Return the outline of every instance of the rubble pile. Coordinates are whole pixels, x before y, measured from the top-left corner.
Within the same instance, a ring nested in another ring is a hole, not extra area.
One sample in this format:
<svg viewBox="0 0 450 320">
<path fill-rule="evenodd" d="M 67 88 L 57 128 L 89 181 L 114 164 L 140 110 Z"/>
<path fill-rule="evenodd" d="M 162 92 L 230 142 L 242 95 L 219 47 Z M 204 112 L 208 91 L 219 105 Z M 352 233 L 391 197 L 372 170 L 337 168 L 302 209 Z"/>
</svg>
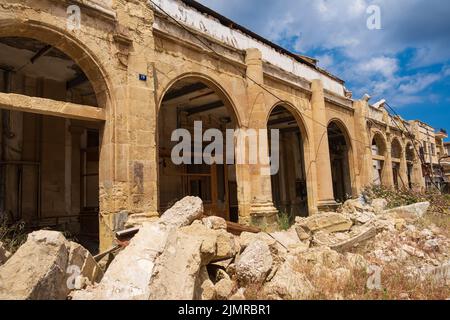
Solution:
<svg viewBox="0 0 450 320">
<path fill-rule="evenodd" d="M 309 299 L 315 297 L 321 289 L 320 284 L 326 279 L 333 286 L 344 288 L 356 270 L 365 270 L 371 265 L 383 266 L 389 264 L 396 264 L 412 277 L 424 279 L 430 276 L 440 285 L 449 285 L 450 274 L 449 255 L 450 242 L 436 226 L 426 229 L 420 228 L 418 222 L 427 212 L 430 203 L 423 203 L 387 210 L 387 200 L 377 198 L 368 203 L 361 199 L 347 201 L 339 212 L 324 212 L 305 218 L 296 218 L 295 224 L 288 230 L 269 233 L 263 232 L 257 233 L 243 232 L 239 237 L 227 232 L 227 222 L 219 217 L 203 217 L 203 204 L 199 198 L 188 197 L 181 200 L 154 222 L 144 223 L 129 245 L 120 251 L 103 274 L 93 259 L 83 247 L 67 241 L 60 233 L 45 231 L 30 234 L 26 243 L 0 267 L 0 298 L 27 299 L 118 299 L 141 300 L 155 299 L 196 300 L 239 300 L 259 298 L 276 299 Z M 75 281 L 76 285 L 69 289 L 66 284 L 68 280 L 67 268 L 71 265 L 80 266 L 81 274 Z"/>
</svg>

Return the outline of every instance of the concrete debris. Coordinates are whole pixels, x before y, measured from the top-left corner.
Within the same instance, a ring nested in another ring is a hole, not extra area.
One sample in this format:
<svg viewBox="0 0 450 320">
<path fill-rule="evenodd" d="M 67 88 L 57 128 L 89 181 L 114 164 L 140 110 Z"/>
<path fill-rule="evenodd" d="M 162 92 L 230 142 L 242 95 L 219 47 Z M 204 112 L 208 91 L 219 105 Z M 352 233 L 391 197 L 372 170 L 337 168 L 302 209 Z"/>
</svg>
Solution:
<svg viewBox="0 0 450 320">
<path fill-rule="evenodd" d="M 352 221 L 343 215 L 338 213 L 318 213 L 320 214 L 313 215 L 307 218 L 296 218 L 296 224 L 303 228 L 305 230 L 312 232 L 322 231 L 331 232 L 335 232 L 348 231 L 353 225 Z"/>
<path fill-rule="evenodd" d="M 225 230 L 227 229 L 227 225 L 226 220 L 220 217 L 212 216 L 204 218 L 203 217 L 202 221 L 205 226 L 210 229 L 219 230 Z"/>
<path fill-rule="evenodd" d="M 363 198 L 358 198 L 360 199 L 353 199 L 347 200 L 344 204 L 342 208 L 343 211 L 349 213 L 360 213 L 368 211 L 373 211 L 373 208 L 367 204 Z"/>
<path fill-rule="evenodd" d="M 149 295 L 148 299 L 153 300 L 194 300 L 195 286 L 202 264 L 201 249 L 202 245 L 202 241 L 201 237 L 185 233 L 181 231 L 173 233 L 169 236 L 163 252 L 158 259 L 154 272 L 149 285 Z"/>
<path fill-rule="evenodd" d="M 216 296 L 218 300 L 226 300 L 230 297 L 235 286 L 235 284 L 232 280 L 228 279 L 223 279 L 216 283 L 215 288 Z"/>
<path fill-rule="evenodd" d="M 210 300 L 214 300 L 216 297 L 216 291 L 214 283 L 211 280 L 207 279 L 209 280 L 205 280 L 201 286 L 201 300 L 205 300 L 209 301 Z"/>
<path fill-rule="evenodd" d="M 149 223 L 143 225 L 139 232 L 125 249 L 119 253 L 111 263 L 99 285 L 90 287 L 83 291 L 78 291 L 74 293 L 73 300 L 147 300 L 150 296 L 150 291 L 149 286 L 154 270 L 157 258 L 161 255 L 166 246 L 167 240 L 171 234 L 175 232 L 158 223 Z"/>
<path fill-rule="evenodd" d="M 386 209 L 388 205 L 388 201 L 387 200 L 382 198 L 380 198 L 372 200 L 371 205 L 375 214 L 381 214 Z"/>
<path fill-rule="evenodd" d="M 287 249 L 290 247 L 294 247 L 300 243 L 300 239 L 297 233 L 295 226 L 294 226 L 289 229 L 289 230 L 285 231 L 270 233 L 270 236 L 273 238 L 280 244 L 285 248 Z"/>
<path fill-rule="evenodd" d="M 295 225 L 286 231 L 250 233 L 245 231 L 238 237 L 226 231 L 226 221 L 218 217 L 203 217 L 203 206 L 199 198 L 189 197 L 177 203 L 156 221 L 143 223 L 137 234 L 123 250 L 118 253 L 104 273 L 86 250 L 78 244 L 67 241 L 60 233 L 45 231 L 30 234 L 28 240 L 0 269 L 0 298 L 19 299 L 64 299 L 68 297 L 77 300 L 103 299 L 146 300 L 150 299 L 197 300 L 243 300 L 247 298 L 280 299 L 308 299 L 320 297 L 330 283 L 335 288 L 344 290 L 355 272 L 365 270 L 370 266 L 398 266 L 404 270 L 404 274 L 422 281 L 431 278 L 437 285 L 448 285 L 450 277 L 449 256 L 450 240 L 442 234 L 442 230 L 433 225 L 424 228 L 413 222 L 424 215 L 430 204 L 426 203 L 386 210 L 387 202 L 383 199 L 375 199 L 369 203 L 362 199 L 347 201 L 340 213 L 320 213 L 307 218 L 297 218 Z M 72 277 L 70 266 L 77 266 L 78 273 Z M 333 299 L 342 299 L 343 295 L 333 292 Z"/>
<path fill-rule="evenodd" d="M 345 251 L 357 246 L 359 244 L 376 236 L 377 232 L 376 228 L 373 226 L 364 226 L 359 228 L 355 227 L 351 232 L 345 234 L 341 233 L 337 234 L 327 234 L 323 232 L 317 233 L 314 237 L 314 241 L 317 245 L 322 246 L 327 246 L 337 251 Z"/>
<path fill-rule="evenodd" d="M 181 227 L 190 225 L 192 222 L 201 218 L 203 214 L 203 203 L 201 199 L 197 197 L 186 197 L 181 200 L 177 202 L 174 206 L 165 212 L 161 217 L 159 221 L 161 224 L 174 227 Z"/>
<path fill-rule="evenodd" d="M 245 289 L 243 288 L 239 288 L 229 299 L 229 300 L 233 300 L 238 301 L 246 300 L 245 293 Z"/>
<path fill-rule="evenodd" d="M 421 218 L 425 215 L 428 210 L 430 206 L 430 202 L 421 202 L 423 203 L 418 203 L 407 206 L 400 207 L 385 211 L 384 214 L 385 214 L 398 218 L 404 219 L 409 221 L 413 221 Z"/>
<path fill-rule="evenodd" d="M 82 287 L 88 283 L 93 283 L 101 279 L 102 273 L 95 261 L 86 249 L 70 242 L 59 232 L 51 231 L 39 231 L 29 234 L 26 242 L 18 250 L 0 269 L 0 299 L 27 300 L 65 300 L 72 290 Z"/>
<path fill-rule="evenodd" d="M 236 273 L 239 281 L 243 283 L 262 283 L 265 279 L 269 272 L 272 267 L 273 261 L 270 250 L 268 246 L 265 242 L 261 241 L 257 241 L 250 243 L 239 257 L 236 263 Z"/>
<path fill-rule="evenodd" d="M 75 280 L 77 284 L 74 289 L 80 290 L 85 288 L 87 284 L 97 283 L 100 282 L 104 274 L 102 270 L 89 252 L 89 251 L 77 243 L 73 242 L 70 242 L 70 246 L 68 266 L 77 266 L 80 271 L 78 276 Z"/>
<path fill-rule="evenodd" d="M 314 287 L 302 272 L 296 268 L 295 258 L 291 257 L 285 261 L 278 270 L 272 279 L 263 286 L 263 297 L 272 300 L 302 300 L 310 298 L 314 291 Z"/>
<path fill-rule="evenodd" d="M 0 266 L 4 264 L 10 258 L 12 254 L 6 249 L 2 242 L 0 242 Z"/>
</svg>

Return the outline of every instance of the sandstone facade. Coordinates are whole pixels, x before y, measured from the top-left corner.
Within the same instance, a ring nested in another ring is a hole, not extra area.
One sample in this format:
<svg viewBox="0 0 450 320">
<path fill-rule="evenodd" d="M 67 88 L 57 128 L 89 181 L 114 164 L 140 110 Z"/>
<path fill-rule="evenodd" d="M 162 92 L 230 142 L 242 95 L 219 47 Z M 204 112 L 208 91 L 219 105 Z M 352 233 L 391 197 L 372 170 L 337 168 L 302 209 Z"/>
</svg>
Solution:
<svg viewBox="0 0 450 320">
<path fill-rule="evenodd" d="M 226 25 L 179 0 L 155 1 L 160 5 L 176 5 L 179 9 L 173 18 L 186 24 L 184 29 L 146 1 L 62 1 L 44 0 L 26 1 L 0 0 L 0 36 L 2 40 L 1 73 L 12 82 L 0 81 L 0 107 L 11 113 L 12 129 L 22 132 L 3 142 L 12 151 L 35 138 L 30 125 L 42 128 L 42 141 L 19 154 L 7 154 L 7 184 L 20 185 L 14 173 L 18 166 L 33 173 L 33 181 L 21 181 L 27 190 L 22 195 L 10 194 L 4 208 L 23 216 L 54 219 L 59 222 L 78 223 L 75 218 L 86 218 L 79 213 L 99 207 L 99 227 L 93 221 L 86 224 L 99 229 L 101 250 L 109 248 L 125 214 L 140 222 L 159 216 L 172 200 L 188 195 L 201 195 L 205 204 L 205 213 L 219 215 L 226 219 L 246 224 L 271 225 L 278 210 L 305 216 L 316 213 L 319 209 L 332 207 L 347 195 L 357 195 L 365 185 L 375 182 L 390 186 L 425 187 L 422 167 L 411 138 L 415 133 L 412 123 L 390 117 L 382 104 L 370 104 L 368 97 L 352 99 L 342 80 L 318 68 L 313 61 L 279 50 L 265 40 Z M 181 170 L 170 163 L 170 128 L 181 124 L 190 129 L 193 120 L 200 120 L 212 127 L 219 122 L 220 128 L 253 129 L 281 128 L 280 172 L 272 178 L 262 173 L 263 164 L 240 164 L 233 166 L 210 165 L 201 173 Z M 37 54 L 47 44 L 53 51 L 43 58 L 71 61 L 78 72 L 77 78 L 67 79 L 59 75 L 46 79 L 52 68 L 32 69 L 40 67 L 10 53 L 16 50 L 30 50 Z M 80 28 L 69 28 L 68 6 L 77 4 L 81 12 Z M 97 154 L 92 157 L 86 137 L 94 129 L 98 134 Z M 43 179 L 42 199 L 30 198 L 35 193 L 36 179 Z M 36 145 L 42 145 L 42 158 L 34 159 Z M 208 40 L 215 52 L 203 46 L 198 37 Z M 185 102 L 201 96 L 205 103 Z M 20 210 L 15 205 L 18 196 L 24 204 Z M 93 94 L 83 91 L 87 80 Z M 93 172 L 86 163 L 90 161 L 98 170 Z M 177 116 L 178 105 L 187 105 Z M 214 186 L 205 191 L 205 186 Z"/>
</svg>

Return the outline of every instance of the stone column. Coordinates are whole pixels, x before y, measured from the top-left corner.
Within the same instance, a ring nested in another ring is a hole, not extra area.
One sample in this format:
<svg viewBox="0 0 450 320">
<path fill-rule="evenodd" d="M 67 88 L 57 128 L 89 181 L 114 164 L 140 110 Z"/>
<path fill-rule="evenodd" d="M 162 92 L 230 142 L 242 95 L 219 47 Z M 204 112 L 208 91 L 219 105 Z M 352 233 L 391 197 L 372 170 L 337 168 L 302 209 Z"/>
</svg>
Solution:
<svg viewBox="0 0 450 320">
<path fill-rule="evenodd" d="M 400 172 L 401 183 L 404 188 L 409 188 L 408 183 L 408 176 L 407 171 L 408 169 L 406 157 L 406 144 L 405 147 L 404 147 L 401 155 L 400 170 L 399 168 Z"/>
<path fill-rule="evenodd" d="M 260 157 L 268 157 L 268 139 L 262 139 L 258 136 L 258 163 L 249 165 L 251 190 L 252 194 L 250 206 L 250 222 L 255 225 L 263 227 L 272 228 L 276 222 L 278 212 L 273 204 L 271 183 L 270 168 L 262 164 Z M 265 91 L 259 86 L 263 84 L 263 74 L 262 57 L 261 52 L 257 49 L 248 49 L 246 53 L 247 77 L 247 93 L 249 102 L 248 106 L 251 111 L 251 120 L 253 120 L 251 129 L 258 131 L 261 129 L 267 129 L 267 112 L 268 108 L 265 103 Z M 261 149 L 266 150 L 265 154 L 261 154 Z M 248 140 L 247 142 L 247 150 L 249 150 Z"/>
<path fill-rule="evenodd" d="M 359 167 L 361 168 L 359 174 L 360 174 L 359 185 L 356 185 L 357 193 L 360 193 L 363 187 L 373 184 L 373 163 L 371 146 L 372 142 L 370 138 L 369 129 L 371 129 L 367 127 L 368 107 L 369 109 L 368 102 L 370 98 L 367 94 L 363 99 L 354 102 L 356 127 L 356 131 L 358 134 L 357 140 L 354 145 L 356 145 L 356 155 L 355 170 Z"/>
<path fill-rule="evenodd" d="M 108 249 L 114 241 L 114 233 L 124 226 L 125 222 L 129 225 L 137 225 L 145 221 L 155 218 L 158 214 L 158 202 L 156 136 L 156 107 L 154 90 L 155 82 L 153 69 L 154 55 L 154 43 L 152 26 L 153 22 L 153 13 L 150 7 L 143 2 L 134 2 L 132 11 L 128 2 L 118 2 L 115 8 L 118 18 L 111 48 L 111 56 L 117 57 L 120 63 L 116 73 L 109 75 L 109 81 L 113 98 L 111 102 L 105 126 L 101 133 L 100 172 L 100 251 Z"/>
<path fill-rule="evenodd" d="M 423 175 L 422 167 L 422 163 L 420 159 L 418 154 L 416 152 L 413 164 L 413 169 L 412 178 L 413 188 L 417 190 L 422 191 L 426 189 L 425 179 Z M 421 147 L 419 143 L 415 143 L 415 150 L 419 151 Z"/>
<path fill-rule="evenodd" d="M 390 139 L 388 137 L 386 144 L 386 148 L 384 166 L 383 171 L 382 184 L 385 186 L 390 187 L 394 187 L 393 170 L 392 155 L 391 153 L 392 151 Z"/>
<path fill-rule="evenodd" d="M 317 170 L 317 177 L 316 177 L 318 192 L 318 208 L 319 210 L 333 207 L 337 205 L 334 197 L 329 149 L 326 114 L 324 91 L 322 81 L 317 79 L 312 81 L 312 95 L 311 100 L 312 112 L 314 121 L 313 125 L 314 137 L 314 154 Z"/>
</svg>

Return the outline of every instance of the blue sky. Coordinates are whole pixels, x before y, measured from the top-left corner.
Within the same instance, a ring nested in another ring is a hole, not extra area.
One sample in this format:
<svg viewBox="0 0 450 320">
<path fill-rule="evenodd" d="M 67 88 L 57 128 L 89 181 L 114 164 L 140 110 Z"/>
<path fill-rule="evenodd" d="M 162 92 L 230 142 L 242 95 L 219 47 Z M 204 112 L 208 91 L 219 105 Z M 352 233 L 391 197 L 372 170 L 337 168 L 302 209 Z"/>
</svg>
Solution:
<svg viewBox="0 0 450 320">
<path fill-rule="evenodd" d="M 199 0 L 205 5 L 292 51 L 318 58 L 320 65 L 346 81 L 346 87 L 353 92 L 355 98 L 359 98 L 365 93 L 370 93 L 373 103 L 383 98 L 406 119 L 420 119 L 437 128 L 447 128 L 450 132 L 450 1 L 434 0 Z M 366 21 L 370 15 L 366 10 L 371 5 L 377 5 L 381 10 L 381 30 L 368 30 Z"/>
</svg>

